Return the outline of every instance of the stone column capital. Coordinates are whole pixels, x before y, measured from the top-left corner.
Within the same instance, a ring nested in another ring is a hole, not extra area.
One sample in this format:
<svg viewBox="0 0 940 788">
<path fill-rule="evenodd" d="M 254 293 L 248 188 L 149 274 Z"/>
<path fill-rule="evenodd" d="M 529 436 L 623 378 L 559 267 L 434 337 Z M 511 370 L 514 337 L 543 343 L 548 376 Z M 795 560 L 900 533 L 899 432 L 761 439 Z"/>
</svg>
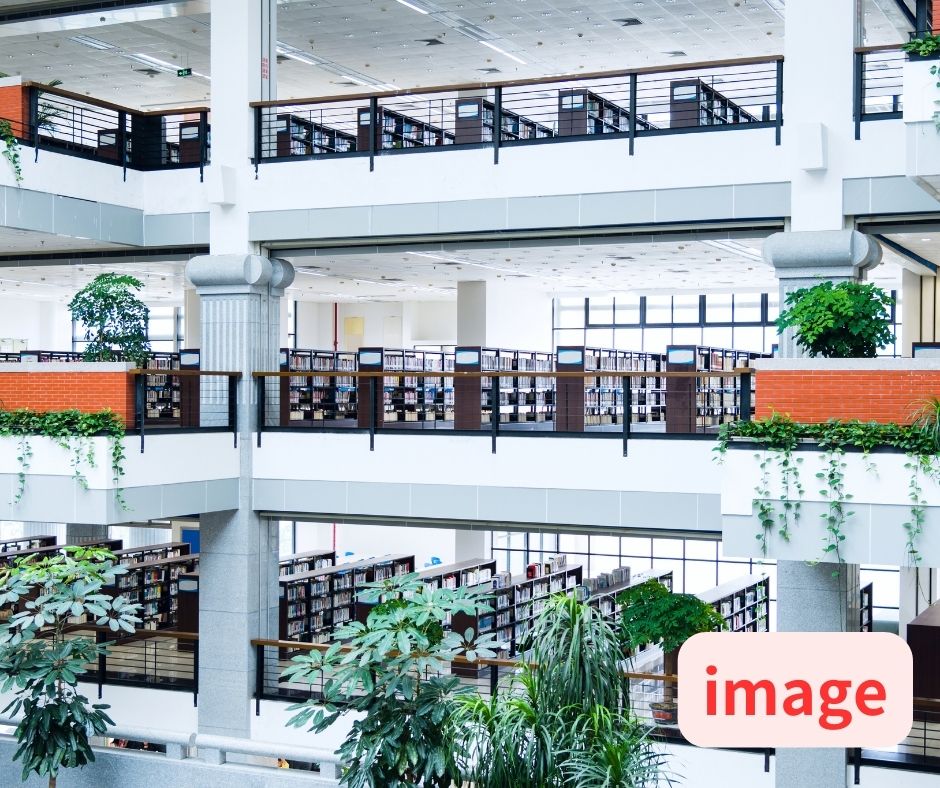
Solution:
<svg viewBox="0 0 940 788">
<path fill-rule="evenodd" d="M 243 254 L 225 254 L 221 255 L 203 255 L 192 258 L 186 265 L 186 275 L 200 295 L 267 293 L 273 276 L 273 269 L 270 259 L 259 255 Z"/>
<path fill-rule="evenodd" d="M 793 279 L 820 279 L 825 280 L 862 279 L 868 271 L 882 262 L 882 250 L 880 244 L 872 237 L 855 230 L 779 232 L 768 237 L 764 243 L 762 252 L 764 260 L 774 266 L 777 277 L 782 280 Z"/>
</svg>

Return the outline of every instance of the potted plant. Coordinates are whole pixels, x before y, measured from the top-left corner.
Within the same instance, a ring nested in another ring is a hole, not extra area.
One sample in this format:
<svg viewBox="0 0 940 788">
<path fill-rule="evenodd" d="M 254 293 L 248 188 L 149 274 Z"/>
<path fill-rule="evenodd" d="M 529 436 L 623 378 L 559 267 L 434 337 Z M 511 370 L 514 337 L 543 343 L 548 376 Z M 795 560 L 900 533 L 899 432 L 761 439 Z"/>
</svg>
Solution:
<svg viewBox="0 0 940 788">
<path fill-rule="evenodd" d="M 932 60 L 940 58 L 940 36 L 934 35 L 929 33 L 925 33 L 913 38 L 901 47 L 908 55 L 909 60 Z"/>
<path fill-rule="evenodd" d="M 149 309 L 133 292 L 143 287 L 142 283 L 133 276 L 105 273 L 99 275 L 75 295 L 68 305 L 73 319 L 85 328 L 85 338 L 88 342 L 84 352 L 84 360 L 89 361 L 113 361 L 121 359 L 132 361 L 140 366 L 145 366 L 150 348 L 147 336 Z"/>
<path fill-rule="evenodd" d="M 630 587 L 617 596 L 617 603 L 621 605 L 620 634 L 625 647 L 634 653 L 646 644 L 660 645 L 664 653 L 664 671 L 666 675 L 676 675 L 678 668 L 678 652 L 683 643 L 695 634 L 726 629 L 726 622 L 712 606 L 692 595 L 671 593 L 667 587 L 654 578 L 643 583 Z M 665 683 L 664 702 L 650 704 L 654 719 L 661 724 L 675 724 L 677 719 L 676 689 L 674 684 Z"/>
<path fill-rule="evenodd" d="M 49 788 L 55 788 L 59 769 L 81 767 L 95 760 L 88 737 L 103 735 L 112 721 L 106 713 L 107 705 L 90 703 L 79 691 L 78 682 L 89 666 L 108 653 L 107 644 L 96 642 L 96 637 L 66 635 L 69 622 L 84 618 L 113 632 L 134 633 L 139 605 L 130 603 L 123 595 L 114 598 L 101 592 L 104 587 L 114 585 L 116 576 L 127 571 L 109 551 L 99 548 L 68 547 L 50 556 L 30 555 L 0 569 L 0 607 L 12 612 L 0 627 L 0 692 L 13 692 L 13 698 L 2 712 L 13 717 L 23 713 L 14 733 L 19 746 L 12 759 L 22 761 L 22 778 L 25 782 L 32 772 L 48 778 Z"/>
<path fill-rule="evenodd" d="M 797 343 L 812 357 L 821 356 L 829 358 L 874 358 L 878 350 L 894 340 L 891 328 L 890 308 L 894 302 L 884 290 L 872 284 L 844 281 L 837 284 L 827 280 L 812 287 L 794 290 L 786 296 L 785 308 L 777 319 L 778 332 L 791 327 L 795 330 Z"/>
</svg>

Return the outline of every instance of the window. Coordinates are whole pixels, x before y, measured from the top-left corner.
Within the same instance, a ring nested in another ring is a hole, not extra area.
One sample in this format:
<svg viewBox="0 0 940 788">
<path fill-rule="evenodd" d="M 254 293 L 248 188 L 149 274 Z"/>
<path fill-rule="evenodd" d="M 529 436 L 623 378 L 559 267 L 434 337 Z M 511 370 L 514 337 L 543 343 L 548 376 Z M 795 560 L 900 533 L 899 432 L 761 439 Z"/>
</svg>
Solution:
<svg viewBox="0 0 940 788">
<path fill-rule="evenodd" d="M 184 315 L 182 307 L 160 306 L 151 306 L 149 313 L 147 331 L 147 336 L 153 352 L 177 352 L 184 346 Z M 72 352 L 83 352 L 88 344 L 84 339 L 85 333 L 84 327 L 73 320 L 72 327 Z"/>
<path fill-rule="evenodd" d="M 672 296 L 646 296 L 646 310 L 645 321 L 647 325 L 667 325 L 672 323 Z"/>
<path fill-rule="evenodd" d="M 696 295 L 678 295 L 672 297 L 672 321 L 676 324 L 692 324 L 697 325 L 701 323 L 700 310 L 700 298 Z"/>
<path fill-rule="evenodd" d="M 705 317 L 706 323 L 731 323 L 733 319 L 733 312 L 732 307 L 733 299 L 732 295 L 718 294 L 708 294 L 706 297 Z"/>
</svg>

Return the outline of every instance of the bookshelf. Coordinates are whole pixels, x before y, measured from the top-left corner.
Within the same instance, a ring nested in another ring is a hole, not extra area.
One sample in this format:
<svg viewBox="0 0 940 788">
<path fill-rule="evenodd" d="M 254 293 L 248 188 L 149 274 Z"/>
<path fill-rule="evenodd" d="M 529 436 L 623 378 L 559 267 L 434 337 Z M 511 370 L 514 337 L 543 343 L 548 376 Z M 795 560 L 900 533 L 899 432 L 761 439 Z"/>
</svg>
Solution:
<svg viewBox="0 0 940 788">
<path fill-rule="evenodd" d="M 494 140 L 495 119 L 496 109 L 493 103 L 481 97 L 457 99 L 455 103 L 455 143 L 460 144 L 468 144 L 490 142 Z M 508 141 L 547 138 L 555 136 L 552 129 L 502 107 L 500 141 Z"/>
<path fill-rule="evenodd" d="M 384 107 L 380 107 L 375 130 L 375 151 L 439 146 L 453 144 L 454 134 L 430 123 L 419 120 Z M 358 109 L 356 145 L 358 150 L 368 150 L 370 146 L 369 141 L 369 131 L 371 124 L 371 109 L 366 107 Z"/>
<path fill-rule="evenodd" d="M 25 363 L 41 363 L 56 362 L 75 363 L 83 361 L 83 357 L 81 353 L 69 351 L 24 350 L 19 353 L 20 362 Z"/>
<path fill-rule="evenodd" d="M 418 578 L 427 586 L 433 589 L 447 588 L 453 589 L 478 585 L 491 582 L 496 573 L 496 559 L 474 558 L 446 565 L 436 565 L 423 570 L 418 573 Z"/>
<path fill-rule="evenodd" d="M 676 128 L 757 122 L 758 119 L 704 81 L 697 79 L 673 80 L 670 84 L 670 128 Z"/>
<path fill-rule="evenodd" d="M 441 372 L 440 377 L 436 376 L 428 377 L 419 380 L 419 384 L 424 386 L 424 404 L 427 415 L 425 420 L 446 421 L 453 421 L 455 409 L 454 379 L 452 374 L 454 370 L 454 353 L 441 350 L 418 350 L 424 354 L 424 368 L 426 372 Z"/>
<path fill-rule="evenodd" d="M 114 551 L 118 563 L 127 566 L 149 561 L 186 556 L 190 554 L 190 544 L 183 542 L 171 542 L 143 547 L 122 549 Z"/>
<path fill-rule="evenodd" d="M 619 618 L 621 609 L 616 602 L 616 596 L 626 589 L 652 579 L 656 580 L 664 585 L 672 592 L 673 588 L 673 573 L 672 569 L 662 570 L 648 570 L 631 575 L 629 567 L 621 567 L 611 572 L 602 574 L 595 578 L 587 578 L 584 584 L 589 593 L 586 601 L 588 605 L 599 610 L 604 617 L 615 623 Z"/>
<path fill-rule="evenodd" d="M 287 576 L 305 573 L 319 569 L 331 567 L 336 564 L 336 555 L 334 550 L 317 550 L 292 554 L 281 558 L 279 562 L 279 576 Z"/>
<path fill-rule="evenodd" d="M 41 548 L 54 547 L 57 543 L 57 537 L 53 535 L 39 535 L 41 536 L 24 537 L 4 540 L 0 540 L 0 554 L 14 552 L 21 552 L 26 553 L 37 550 Z"/>
<path fill-rule="evenodd" d="M 710 590 L 696 595 L 703 601 L 713 606 L 725 620 L 730 632 L 769 632 L 769 577 L 753 574 L 720 585 Z"/>
<path fill-rule="evenodd" d="M 199 574 L 198 566 L 192 570 L 181 572 L 177 579 L 177 600 L 178 604 L 177 615 L 177 629 L 182 632 L 199 633 L 199 603 L 198 599 L 199 585 Z M 179 641 L 177 647 L 184 651 L 192 651 L 194 647 L 192 642 Z"/>
<path fill-rule="evenodd" d="M 167 375 L 153 374 L 145 378 L 145 415 L 148 420 L 160 422 L 179 422 L 181 415 L 181 399 L 180 378 Z M 147 363 L 148 368 L 169 371 L 180 369 L 180 353 L 150 352 Z"/>
<path fill-rule="evenodd" d="M 52 545 L 36 548 L 30 548 L 18 550 L 10 550 L 0 553 L 0 565 L 10 564 L 17 559 L 33 555 L 41 555 L 59 552 L 65 547 L 99 547 L 107 549 L 113 552 L 124 547 L 121 539 L 109 539 L 95 540 L 91 539 L 87 541 L 78 540 L 64 545 Z"/>
<path fill-rule="evenodd" d="M 118 576 L 116 584 L 105 590 L 115 595 L 122 594 L 132 603 L 138 603 L 142 606 L 138 615 L 142 620 L 138 628 L 148 630 L 164 629 L 178 626 L 178 601 L 179 579 L 195 569 L 198 564 L 198 554 L 184 554 L 173 557 L 157 558 L 128 564 L 126 573 Z"/>
<path fill-rule="evenodd" d="M 276 137 L 276 156 L 281 157 L 306 156 L 356 151 L 357 140 L 355 135 L 291 114 L 277 114 Z"/>
<path fill-rule="evenodd" d="M 552 421 L 554 417 L 554 378 L 535 375 L 539 372 L 548 373 L 552 372 L 554 364 L 554 354 L 543 352 L 516 351 L 513 367 L 517 372 L 533 374 L 521 374 L 513 379 L 514 389 L 509 392 L 510 421 L 521 422 L 539 422 Z"/>
<path fill-rule="evenodd" d="M 369 606 L 357 602 L 356 595 L 361 584 L 379 581 L 389 576 L 406 574 L 414 570 L 414 556 L 400 555 L 390 555 L 315 569 L 306 572 L 284 575 L 279 578 L 279 639 L 303 642 L 326 643 L 332 639 L 335 629 L 348 621 L 367 616 Z"/>
<path fill-rule="evenodd" d="M 874 631 L 873 605 L 873 584 L 870 583 L 860 589 L 859 628 L 859 632 L 870 632 Z"/>
<path fill-rule="evenodd" d="M 666 422 L 666 432 L 692 432 L 713 430 L 722 424 L 739 419 L 740 415 L 741 378 L 729 375 L 720 377 L 696 378 L 669 378 L 666 382 L 666 394 L 669 404 Z M 667 349 L 667 369 L 671 371 L 689 370 L 714 372 L 731 371 L 739 367 L 750 366 L 752 359 L 768 357 L 766 354 L 729 349 L 688 345 L 670 345 Z M 752 393 L 752 410 L 756 400 Z"/>
<path fill-rule="evenodd" d="M 282 426 L 297 426 L 297 422 L 313 422 L 336 421 L 356 417 L 356 389 L 353 378 L 349 376 L 325 374 L 334 371 L 356 372 L 356 353 L 309 349 L 293 349 L 281 348 L 280 353 L 280 371 L 296 371 L 303 374 L 280 379 L 280 420 Z"/>
<path fill-rule="evenodd" d="M 558 99 L 558 136 L 596 135 L 629 132 L 630 114 L 628 110 L 609 100 L 585 88 L 559 90 Z M 636 120 L 636 128 L 646 130 L 656 128 L 642 115 L 638 114 Z"/>
</svg>

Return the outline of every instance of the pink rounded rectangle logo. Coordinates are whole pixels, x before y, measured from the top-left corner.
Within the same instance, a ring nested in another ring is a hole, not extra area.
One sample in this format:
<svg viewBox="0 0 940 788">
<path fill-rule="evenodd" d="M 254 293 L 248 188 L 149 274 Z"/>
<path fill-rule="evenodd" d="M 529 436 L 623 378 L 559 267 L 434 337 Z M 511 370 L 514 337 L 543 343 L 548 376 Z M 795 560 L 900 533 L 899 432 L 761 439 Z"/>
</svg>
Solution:
<svg viewBox="0 0 940 788">
<path fill-rule="evenodd" d="M 896 635 L 883 633 L 708 633 L 691 637 L 680 650 L 678 668 L 678 720 L 683 736 L 696 746 L 709 747 L 887 747 L 899 744 L 910 732 L 913 714 L 913 659 L 908 645 Z"/>
</svg>

